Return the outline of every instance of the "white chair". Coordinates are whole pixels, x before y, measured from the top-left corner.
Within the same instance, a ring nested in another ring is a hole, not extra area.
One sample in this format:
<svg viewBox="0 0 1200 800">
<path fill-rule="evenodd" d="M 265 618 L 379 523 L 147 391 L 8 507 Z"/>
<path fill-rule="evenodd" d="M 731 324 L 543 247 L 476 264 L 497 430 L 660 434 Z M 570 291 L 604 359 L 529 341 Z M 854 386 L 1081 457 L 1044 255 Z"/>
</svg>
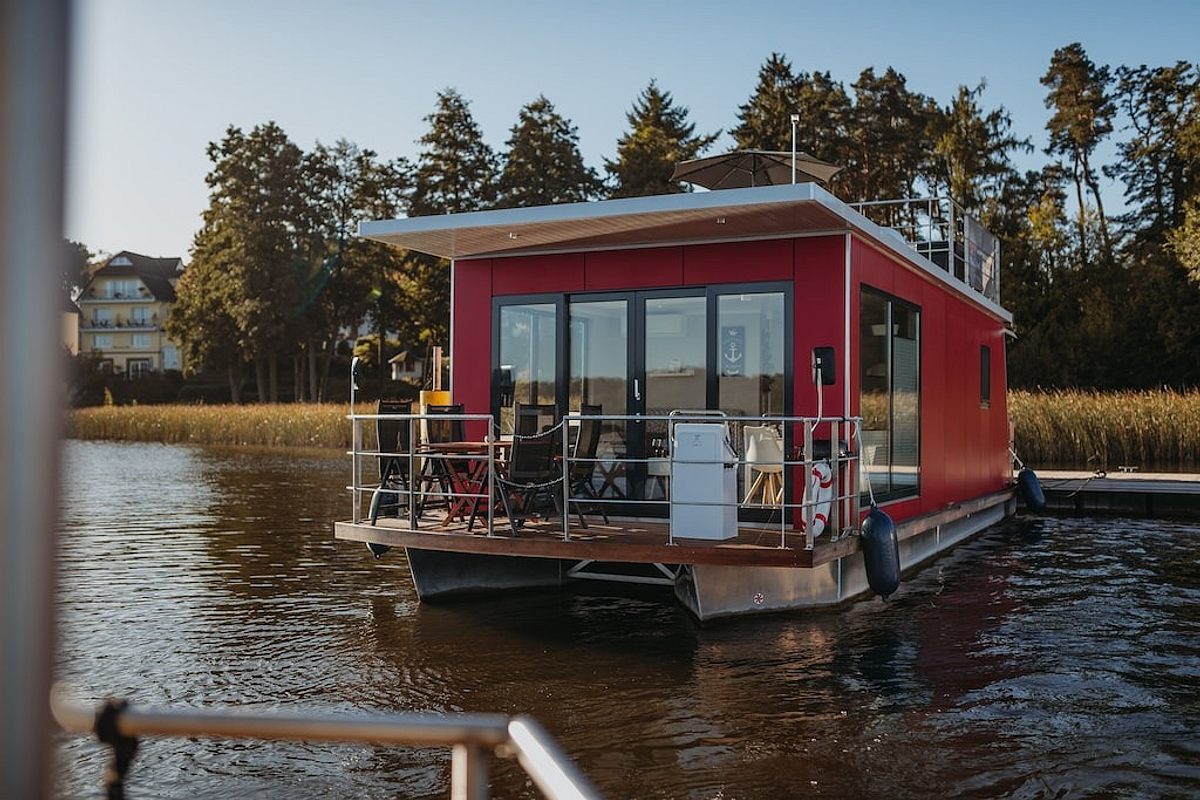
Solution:
<svg viewBox="0 0 1200 800">
<path fill-rule="evenodd" d="M 753 504 L 756 497 L 761 498 L 757 501 L 764 505 L 779 505 L 783 498 L 783 483 L 784 455 L 782 441 L 777 431 L 769 426 L 746 426 L 743 431 L 746 457 L 752 482 L 746 494 L 744 503 Z"/>
</svg>

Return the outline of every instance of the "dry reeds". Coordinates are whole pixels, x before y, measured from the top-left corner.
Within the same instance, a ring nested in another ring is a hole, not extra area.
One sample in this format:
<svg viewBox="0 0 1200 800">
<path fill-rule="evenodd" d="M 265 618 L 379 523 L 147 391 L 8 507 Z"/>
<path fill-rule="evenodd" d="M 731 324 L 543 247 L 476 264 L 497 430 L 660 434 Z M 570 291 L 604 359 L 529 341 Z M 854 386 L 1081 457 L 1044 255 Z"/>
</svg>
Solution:
<svg viewBox="0 0 1200 800">
<path fill-rule="evenodd" d="M 69 415 L 68 436 L 85 439 L 106 439 L 213 445 L 237 445 L 279 447 L 301 447 L 346 449 L 350 447 L 351 425 L 346 418 L 347 404 L 262 404 L 258 405 L 149 405 L 107 406 L 77 409 Z M 360 413 L 374 413 L 373 405 L 359 407 Z"/>
<path fill-rule="evenodd" d="M 1104 392 L 1076 390 L 1013 391 L 1008 394 L 1009 415 L 1015 426 L 1016 451 L 1022 459 L 1036 467 L 1116 470 L 1120 466 L 1135 466 L 1144 471 L 1193 471 L 1200 465 L 1200 391 L 1182 392 L 1167 390 Z"/>
</svg>

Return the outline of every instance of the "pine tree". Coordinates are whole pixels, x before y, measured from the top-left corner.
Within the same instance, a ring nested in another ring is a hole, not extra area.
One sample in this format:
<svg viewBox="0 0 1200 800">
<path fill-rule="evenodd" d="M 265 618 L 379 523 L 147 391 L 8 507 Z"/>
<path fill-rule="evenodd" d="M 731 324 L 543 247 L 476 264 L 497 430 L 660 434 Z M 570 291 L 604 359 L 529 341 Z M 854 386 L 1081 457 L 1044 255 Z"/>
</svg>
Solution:
<svg viewBox="0 0 1200 800">
<path fill-rule="evenodd" d="M 417 141 L 422 147 L 419 157 L 411 206 L 415 215 L 466 212 L 490 207 L 495 203 L 497 167 L 495 154 L 483 140 L 481 131 L 471 115 L 468 102 L 452 87 L 438 93 L 435 111 L 424 119 L 430 124 L 430 130 Z"/>
<path fill-rule="evenodd" d="M 1110 73 L 1107 67 L 1095 65 L 1087 56 L 1081 44 L 1074 43 L 1055 51 L 1048 69 L 1040 82 L 1049 89 L 1044 105 L 1054 112 L 1046 127 L 1051 136 L 1047 154 L 1065 156 L 1069 159 L 1079 207 L 1078 223 L 1084 261 L 1087 262 L 1087 210 L 1083 189 L 1086 184 L 1095 199 L 1102 244 L 1108 261 L 1112 256 L 1112 248 L 1096 173 L 1091 163 L 1092 155 L 1100 141 L 1112 131 L 1115 108 L 1107 92 L 1110 81 Z"/>
<path fill-rule="evenodd" d="M 759 70 L 757 85 L 749 100 L 739 108 L 738 118 L 739 123 L 731 132 L 738 149 L 758 149 L 772 151 L 789 151 L 791 147 L 791 115 L 798 112 L 799 84 L 790 64 L 782 54 L 773 52 Z M 798 149 L 805 149 L 803 139 L 797 141 Z"/>
<path fill-rule="evenodd" d="M 500 205 L 506 207 L 521 207 L 585 201 L 596 197 L 601 193 L 602 185 L 595 171 L 585 165 L 579 150 L 577 128 L 556 111 L 552 103 L 542 95 L 520 110 L 518 121 L 511 130 L 504 166 L 499 183 Z"/>
<path fill-rule="evenodd" d="M 605 160 L 605 168 L 615 184 L 612 197 L 629 197 L 690 191 L 690 186 L 669 179 L 677 163 L 695 158 L 715 141 L 720 131 L 707 135 L 695 135 L 695 124 L 687 122 L 688 108 L 674 104 L 671 94 L 658 88 L 656 81 L 652 80 L 636 101 L 627 116 L 630 130 L 618 140 L 616 161 Z"/>
<path fill-rule="evenodd" d="M 947 187 L 951 198 L 975 213 L 980 213 L 985 198 L 998 199 L 1004 182 L 1014 177 L 1009 154 L 1015 150 L 1032 150 L 1029 141 L 1016 138 L 1011 132 L 1011 118 L 1003 106 L 985 114 L 980 110 L 978 100 L 987 85 L 982 82 L 973 89 L 960 85 L 953 102 L 935 117 L 933 124 L 933 147 L 936 157 L 932 176 L 935 194 L 938 185 Z"/>
</svg>

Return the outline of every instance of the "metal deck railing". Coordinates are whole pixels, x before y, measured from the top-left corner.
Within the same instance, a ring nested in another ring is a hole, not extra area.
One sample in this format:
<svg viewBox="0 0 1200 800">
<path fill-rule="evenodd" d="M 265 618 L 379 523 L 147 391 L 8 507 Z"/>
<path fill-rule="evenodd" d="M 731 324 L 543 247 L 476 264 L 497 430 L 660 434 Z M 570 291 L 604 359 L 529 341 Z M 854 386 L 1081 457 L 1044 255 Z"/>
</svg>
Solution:
<svg viewBox="0 0 1200 800">
<path fill-rule="evenodd" d="M 957 203 L 947 197 L 924 197 L 851 203 L 851 207 L 876 223 L 897 231 L 914 250 L 993 302 L 1000 303 L 1000 241 Z"/>
<path fill-rule="evenodd" d="M 676 425 L 687 422 L 722 423 L 736 457 L 728 462 L 741 476 L 736 505 L 745 525 L 779 530 L 779 548 L 788 547 L 787 535 L 802 532 L 806 549 L 815 548 L 814 521 L 823 512 L 828 538 L 836 539 L 857 529 L 861 517 L 862 465 L 859 457 L 862 421 L 859 417 L 733 416 L 711 411 L 680 411 L 665 415 L 597 415 L 567 414 L 554 426 L 573 433 L 585 420 L 600 422 L 603 431 L 643 426 L 641 438 L 649 442 L 651 429 L 662 432 L 666 450 L 634 457 L 617 442 L 607 442 L 607 449 L 590 458 L 576 457 L 572 435 L 562 435 L 555 474 L 546 484 L 560 494 L 563 540 L 572 539 L 572 513 L 581 507 L 605 506 L 624 518 L 665 517 L 671 506 L 670 474 L 674 465 L 714 463 L 676 458 L 670 447 Z M 504 441 L 491 414 L 390 415 L 353 413 L 347 416 L 353 426 L 351 456 L 352 523 L 364 522 L 364 501 L 369 499 L 371 522 L 383 496 L 393 498 L 412 530 L 441 527 L 429 514 L 431 503 L 469 500 L 486 536 L 497 536 L 497 502 L 504 483 L 496 480 Z M 769 462 L 748 460 L 744 430 L 748 426 L 767 426 L 776 430 L 783 457 L 768 464 L 779 469 L 780 497 L 753 502 L 746 496 L 757 467 Z M 420 445 L 419 432 L 427 420 L 482 424 L 489 433 L 477 445 L 478 452 L 467 454 L 432 452 Z M 366 445 L 365 423 L 389 419 L 408 426 L 410 447 L 402 452 Z M 386 485 L 364 478 L 364 460 L 400 459 L 408 466 L 405 485 Z M 592 496 L 580 496 L 571 491 L 571 475 L 576 464 L 594 463 L 590 479 L 594 489 L 601 466 L 611 479 Z M 414 476 L 430 475 L 440 461 L 443 469 L 464 469 L 475 477 L 454 491 L 446 491 Z M 828 465 L 832 485 L 827 508 L 809 478 L 821 463 Z M 722 509 L 729 505 L 721 501 L 687 501 L 687 505 Z M 675 532 L 669 528 L 664 544 L 675 544 Z M 604 494 L 618 480 L 623 482 L 610 497 Z M 661 487 L 661 497 L 646 496 L 655 487 Z M 551 436 L 552 428 L 537 436 Z"/>
<path fill-rule="evenodd" d="M 588 800 L 602 796 L 549 735 L 533 718 L 478 714 L 427 715 L 411 714 L 336 715 L 248 712 L 226 709 L 151 709 L 132 706 L 120 701 L 108 701 L 95 711 L 70 700 L 62 687 L 56 687 L 50 700 L 53 716 L 64 732 L 94 733 L 114 748 L 114 761 L 106 775 L 109 797 L 119 796 L 139 739 L 148 736 L 195 737 L 199 736 L 250 739 L 368 743 L 423 747 L 446 747 L 451 749 L 451 800 L 483 800 L 489 796 L 489 755 L 515 759 L 540 791 L 550 800 Z"/>
</svg>

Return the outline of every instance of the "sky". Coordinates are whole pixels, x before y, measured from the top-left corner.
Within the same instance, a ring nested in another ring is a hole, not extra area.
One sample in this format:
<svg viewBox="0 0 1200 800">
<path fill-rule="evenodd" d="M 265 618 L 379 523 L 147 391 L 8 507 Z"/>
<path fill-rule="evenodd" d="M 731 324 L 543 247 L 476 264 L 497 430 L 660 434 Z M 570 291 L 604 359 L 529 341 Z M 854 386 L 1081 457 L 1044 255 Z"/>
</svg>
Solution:
<svg viewBox="0 0 1200 800">
<path fill-rule="evenodd" d="M 958 86 L 987 80 L 983 106 L 1009 109 L 1017 135 L 1030 137 L 1039 151 L 1018 164 L 1030 168 L 1042 164 L 1047 112 L 1040 82 L 1054 49 L 1079 40 L 1097 64 L 1158 65 L 1200 60 L 1200 2 L 1170 2 L 887 2 L 574 2 L 445 0 L 441 2 L 255 2 L 251 0 L 78 0 L 73 27 L 66 236 L 98 252 L 133 251 L 154 256 L 187 256 L 207 200 L 207 143 L 220 139 L 228 125 L 248 128 L 274 119 L 302 149 L 346 138 L 385 157 L 415 157 L 438 91 L 453 86 L 467 99 L 489 145 L 502 151 L 520 107 L 543 93 L 577 126 L 584 160 L 600 172 L 626 127 L 625 113 L 652 77 L 689 110 L 698 132 L 729 131 L 756 84 L 758 69 L 773 50 L 784 54 L 798 71 L 827 70 L 848 86 L 864 68 L 893 66 L 907 77 L 909 87 L 947 104 Z M 1120 187 L 1108 185 L 1105 206 L 1120 209 Z M 725 133 L 710 153 L 733 148 Z"/>
</svg>

